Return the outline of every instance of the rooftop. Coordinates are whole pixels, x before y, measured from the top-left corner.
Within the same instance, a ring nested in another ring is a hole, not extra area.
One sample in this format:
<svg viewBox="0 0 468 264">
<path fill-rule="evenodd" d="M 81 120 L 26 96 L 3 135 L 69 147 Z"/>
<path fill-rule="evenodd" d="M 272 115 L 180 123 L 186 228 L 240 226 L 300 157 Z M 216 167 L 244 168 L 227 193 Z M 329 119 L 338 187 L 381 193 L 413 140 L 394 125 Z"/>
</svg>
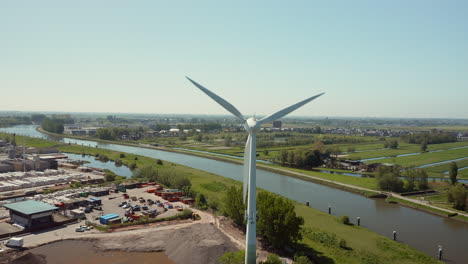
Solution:
<svg viewBox="0 0 468 264">
<path fill-rule="evenodd" d="M 39 213 L 46 212 L 59 209 L 58 207 L 54 206 L 41 202 L 33 200 L 26 200 L 28 201 L 23 201 L 4 205 L 5 208 L 22 213 L 23 214 L 30 215 Z"/>
</svg>

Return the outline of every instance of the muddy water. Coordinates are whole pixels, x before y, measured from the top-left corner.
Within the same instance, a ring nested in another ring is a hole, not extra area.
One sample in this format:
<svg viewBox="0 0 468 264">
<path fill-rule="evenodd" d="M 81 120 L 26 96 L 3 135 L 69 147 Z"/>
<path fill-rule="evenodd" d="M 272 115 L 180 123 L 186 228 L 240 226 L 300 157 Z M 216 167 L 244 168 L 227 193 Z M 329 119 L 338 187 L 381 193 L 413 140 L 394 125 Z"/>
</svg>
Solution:
<svg viewBox="0 0 468 264">
<path fill-rule="evenodd" d="M 29 251 L 31 253 L 45 257 L 46 264 L 127 264 L 125 263 L 134 264 L 151 264 L 155 263 L 162 264 L 176 264 L 171 260 L 162 252 L 131 252 L 109 251 L 104 251 L 97 249 L 92 241 L 76 240 L 66 240 L 57 242 L 38 247 Z"/>
</svg>

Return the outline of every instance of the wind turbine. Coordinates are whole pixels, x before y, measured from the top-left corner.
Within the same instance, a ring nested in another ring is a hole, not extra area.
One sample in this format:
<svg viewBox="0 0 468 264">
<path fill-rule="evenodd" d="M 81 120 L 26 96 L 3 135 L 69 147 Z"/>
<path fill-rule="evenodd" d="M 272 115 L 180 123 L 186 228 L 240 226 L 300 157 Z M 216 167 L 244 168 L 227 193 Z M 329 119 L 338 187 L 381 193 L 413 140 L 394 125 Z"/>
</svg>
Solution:
<svg viewBox="0 0 468 264">
<path fill-rule="evenodd" d="M 248 133 L 247 141 L 245 146 L 244 159 L 243 198 L 244 204 L 246 201 L 246 197 L 248 194 L 246 218 L 247 222 L 245 264 L 256 264 L 256 179 L 256 134 L 260 129 L 261 125 L 268 122 L 273 121 L 285 116 L 309 102 L 323 95 L 324 93 L 319 94 L 304 100 L 277 112 L 258 120 L 254 117 L 246 119 L 244 117 L 233 105 L 188 77 L 186 77 L 189 81 L 228 111 L 242 121 L 245 129 Z"/>
</svg>

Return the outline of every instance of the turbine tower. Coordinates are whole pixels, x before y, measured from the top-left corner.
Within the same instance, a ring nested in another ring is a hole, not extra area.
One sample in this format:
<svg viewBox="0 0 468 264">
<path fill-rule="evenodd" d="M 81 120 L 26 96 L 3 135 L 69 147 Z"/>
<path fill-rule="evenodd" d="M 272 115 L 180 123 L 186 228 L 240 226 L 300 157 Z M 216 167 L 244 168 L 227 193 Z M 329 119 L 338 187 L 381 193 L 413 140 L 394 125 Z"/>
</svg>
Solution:
<svg viewBox="0 0 468 264">
<path fill-rule="evenodd" d="M 268 122 L 276 120 L 283 117 L 311 101 L 323 95 L 324 93 L 319 94 L 309 98 L 270 115 L 259 120 L 258 121 L 255 117 L 246 119 L 244 117 L 233 105 L 188 77 L 186 77 L 189 81 L 228 111 L 238 118 L 242 122 L 245 129 L 248 133 L 247 141 L 245 146 L 244 159 L 243 197 L 244 204 L 246 202 L 246 198 L 248 195 L 247 204 L 246 218 L 247 222 L 245 264 L 256 264 L 256 198 L 256 134 L 260 129 L 261 125 Z"/>
</svg>

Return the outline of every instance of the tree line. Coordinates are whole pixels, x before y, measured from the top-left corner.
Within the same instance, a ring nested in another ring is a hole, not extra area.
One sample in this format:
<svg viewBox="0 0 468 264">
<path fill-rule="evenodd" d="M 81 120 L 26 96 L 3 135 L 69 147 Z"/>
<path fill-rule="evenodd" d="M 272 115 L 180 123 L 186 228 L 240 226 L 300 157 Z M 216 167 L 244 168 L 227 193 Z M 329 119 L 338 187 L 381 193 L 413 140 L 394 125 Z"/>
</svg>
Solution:
<svg viewBox="0 0 468 264">
<path fill-rule="evenodd" d="M 404 142 L 412 144 L 422 144 L 424 141 L 428 144 L 436 144 L 443 143 L 456 142 L 457 140 L 457 136 L 455 133 L 441 132 L 433 132 L 431 133 L 418 133 L 405 135 L 401 136 L 401 138 Z"/>
<path fill-rule="evenodd" d="M 297 150 L 281 150 L 277 158 L 277 162 L 284 166 L 287 165 L 291 167 L 302 168 L 308 168 L 317 167 L 321 166 L 324 162 L 324 156 L 329 156 L 329 154 L 322 154 L 320 150 L 317 149 L 313 150 L 295 149 Z"/>
<path fill-rule="evenodd" d="M 96 136 L 100 139 L 107 140 L 111 140 L 128 139 L 137 140 L 143 137 L 145 130 L 144 128 L 140 126 L 140 127 L 125 128 L 119 127 L 115 127 L 101 128 L 97 129 Z"/>
<path fill-rule="evenodd" d="M 397 166 L 386 166 L 382 165 L 377 168 L 376 173 L 376 180 L 378 185 L 381 190 L 386 190 L 396 192 L 408 192 L 416 190 L 424 190 L 428 189 L 428 176 L 426 172 L 422 169 L 408 169 L 402 174 L 401 167 Z M 404 178 L 407 181 L 403 181 Z"/>
<path fill-rule="evenodd" d="M 43 130 L 53 133 L 62 134 L 64 130 L 64 121 L 60 119 L 58 119 L 44 118 L 41 126 Z"/>
</svg>

